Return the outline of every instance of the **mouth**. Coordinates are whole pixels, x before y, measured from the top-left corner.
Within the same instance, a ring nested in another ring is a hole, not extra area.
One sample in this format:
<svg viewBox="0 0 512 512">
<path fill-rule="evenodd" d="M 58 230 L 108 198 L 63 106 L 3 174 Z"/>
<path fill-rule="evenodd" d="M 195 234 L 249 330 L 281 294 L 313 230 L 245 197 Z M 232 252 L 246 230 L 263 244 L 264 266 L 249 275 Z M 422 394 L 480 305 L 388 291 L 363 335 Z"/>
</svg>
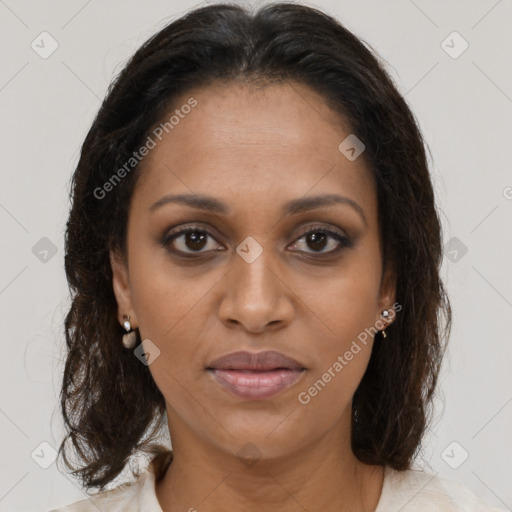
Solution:
<svg viewBox="0 0 512 512">
<path fill-rule="evenodd" d="M 280 368 L 272 370 L 230 370 L 208 369 L 216 382 L 224 389 L 241 398 L 256 400 L 260 400 L 269 398 L 289 388 L 298 382 L 306 370 L 293 370 Z"/>
<path fill-rule="evenodd" d="M 255 400 L 267 399 L 280 393 L 294 385 L 299 381 L 307 369 L 296 360 L 275 351 L 268 351 L 256 353 L 241 351 L 229 354 L 214 361 L 206 367 L 207 372 L 212 376 L 213 380 L 225 390 L 232 394 L 244 399 Z"/>
</svg>

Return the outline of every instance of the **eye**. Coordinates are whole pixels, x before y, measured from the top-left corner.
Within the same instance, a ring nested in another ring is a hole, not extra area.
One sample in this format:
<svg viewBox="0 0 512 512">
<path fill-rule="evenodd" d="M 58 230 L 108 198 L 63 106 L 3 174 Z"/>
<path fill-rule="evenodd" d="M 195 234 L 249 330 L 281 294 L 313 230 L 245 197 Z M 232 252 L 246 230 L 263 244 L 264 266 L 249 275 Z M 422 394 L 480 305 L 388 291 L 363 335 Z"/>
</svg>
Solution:
<svg viewBox="0 0 512 512">
<path fill-rule="evenodd" d="M 220 244 L 211 242 L 208 250 L 209 239 L 215 240 L 214 235 L 206 229 L 193 226 L 189 226 L 175 231 L 168 232 L 163 238 L 161 242 L 162 246 L 166 247 L 171 251 L 180 255 L 187 255 L 200 254 L 221 250 L 224 248 Z M 296 248 L 303 246 L 312 248 L 312 251 L 302 250 L 298 250 L 311 254 L 331 255 L 340 252 L 342 249 L 350 247 L 352 244 L 349 238 L 340 232 L 330 230 L 323 227 L 313 227 L 302 233 L 300 237 L 289 247 Z M 331 247 L 330 251 L 324 249 Z M 303 243 L 300 242 L 304 239 Z"/>
<path fill-rule="evenodd" d="M 209 250 L 201 250 L 208 246 L 208 238 L 215 239 L 211 233 L 204 229 L 197 228 L 192 226 L 172 232 L 166 234 L 161 242 L 163 246 L 171 248 L 169 249 L 176 253 L 187 254 L 202 253 L 219 250 L 219 245 L 212 243 Z"/>
<path fill-rule="evenodd" d="M 309 246 L 314 250 L 310 251 L 303 251 L 310 254 L 334 254 L 339 252 L 343 249 L 351 246 L 351 242 L 348 237 L 339 232 L 337 232 L 321 227 L 313 227 L 315 228 L 310 228 L 298 238 L 296 242 L 291 247 Z M 323 250 L 330 246 L 332 250 Z M 299 243 L 304 238 L 304 243 Z"/>
</svg>

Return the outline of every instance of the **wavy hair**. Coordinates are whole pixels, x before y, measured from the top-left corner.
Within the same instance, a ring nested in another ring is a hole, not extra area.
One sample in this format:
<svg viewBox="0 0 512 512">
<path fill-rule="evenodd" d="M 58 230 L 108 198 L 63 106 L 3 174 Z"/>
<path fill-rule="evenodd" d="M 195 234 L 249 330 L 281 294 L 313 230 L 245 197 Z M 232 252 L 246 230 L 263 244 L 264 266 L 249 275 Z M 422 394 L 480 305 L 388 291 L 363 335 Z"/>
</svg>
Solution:
<svg viewBox="0 0 512 512">
<path fill-rule="evenodd" d="M 66 359 L 59 402 L 67 433 L 59 448 L 66 465 L 85 488 L 103 488 L 119 475 L 132 455 L 138 453 L 173 456 L 167 447 L 155 441 L 154 434 L 165 418 L 165 400 L 146 366 L 123 347 L 108 251 L 126 249 L 127 216 L 133 189 L 142 171 L 140 163 L 101 199 L 96 191 L 128 160 L 168 112 L 179 94 L 216 82 L 242 79 L 248 82 L 281 83 L 290 79 L 305 84 L 321 95 L 366 146 L 363 155 L 377 186 L 378 213 L 384 268 L 393 267 L 396 277 L 396 299 L 403 309 L 389 328 L 386 340 L 377 333 L 368 367 L 353 398 L 352 449 L 358 460 L 370 464 L 388 465 L 397 470 L 408 469 L 421 448 L 421 441 L 429 423 L 439 370 L 451 325 L 451 307 L 439 274 L 442 257 L 442 235 L 422 134 L 411 111 L 375 52 L 334 18 L 318 9 L 294 3 L 272 3 L 254 12 L 250 7 L 224 3 L 198 8 L 167 24 L 136 51 L 113 81 L 83 143 L 79 160 L 70 183 L 71 207 L 65 233 L 65 269 L 72 301 L 65 319 Z M 79 460 L 70 460 L 70 447 Z"/>
</svg>

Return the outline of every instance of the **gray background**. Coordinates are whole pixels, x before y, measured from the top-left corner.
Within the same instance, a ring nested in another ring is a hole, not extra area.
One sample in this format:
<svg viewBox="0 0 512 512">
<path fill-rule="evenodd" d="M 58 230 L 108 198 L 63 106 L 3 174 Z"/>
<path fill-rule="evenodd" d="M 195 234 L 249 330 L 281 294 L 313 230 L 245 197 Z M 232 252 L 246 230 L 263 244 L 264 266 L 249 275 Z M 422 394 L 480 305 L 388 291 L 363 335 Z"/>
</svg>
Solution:
<svg viewBox="0 0 512 512">
<path fill-rule="evenodd" d="M 308 4 L 328 11 L 369 44 L 387 61 L 389 70 L 418 119 L 433 156 L 431 166 L 444 227 L 447 249 L 442 271 L 454 308 L 453 335 L 440 382 L 443 399 L 438 400 L 435 422 L 417 464 L 444 477 L 460 480 L 489 502 L 506 510 L 512 510 L 511 463 L 512 386 L 510 377 L 512 314 L 512 153 L 511 0 L 453 1 L 396 0 L 392 1 L 319 0 Z M 140 45 L 167 22 L 202 2 L 65 0 L 42 2 L 15 0 L 0 0 L 0 43 L 3 64 L 0 68 L 1 150 L 0 225 L 1 229 L 0 302 L 3 356 L 0 377 L 0 449 L 0 510 L 40 511 L 84 497 L 73 480 L 61 474 L 52 459 L 52 448 L 57 448 L 63 434 L 57 403 L 62 369 L 63 319 L 69 301 L 63 266 L 63 230 L 68 213 L 68 180 L 78 160 L 79 148 L 113 76 Z M 47 59 L 39 54 L 52 48 L 49 36 L 39 36 L 46 30 L 59 46 Z M 466 40 L 470 47 L 459 55 Z"/>
</svg>

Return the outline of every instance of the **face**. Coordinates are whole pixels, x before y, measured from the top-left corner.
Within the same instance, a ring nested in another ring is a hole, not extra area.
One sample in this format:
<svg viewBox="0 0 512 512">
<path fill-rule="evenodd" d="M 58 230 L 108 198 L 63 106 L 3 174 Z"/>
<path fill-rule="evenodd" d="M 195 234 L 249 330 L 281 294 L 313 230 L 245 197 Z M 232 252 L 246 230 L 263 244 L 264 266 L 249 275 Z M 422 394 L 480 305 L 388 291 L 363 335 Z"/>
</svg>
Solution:
<svg viewBox="0 0 512 512">
<path fill-rule="evenodd" d="M 373 341 L 372 334 L 362 343 L 364 330 L 379 324 L 382 309 L 390 308 L 394 301 L 394 283 L 387 273 L 383 275 L 375 185 L 362 157 L 350 161 L 337 147 L 352 132 L 315 92 L 303 85 L 292 82 L 260 88 L 239 83 L 219 84 L 191 91 L 175 102 L 178 109 L 193 97 L 198 104 L 179 119 L 147 155 L 129 207 L 126 261 L 111 253 L 120 324 L 124 313 L 130 315 L 132 327 L 138 327 L 146 351 L 160 354 L 150 358 L 149 370 L 166 400 L 173 448 L 188 439 L 234 455 L 250 442 L 264 459 L 285 456 L 333 431 L 346 443 L 350 436 L 351 401 L 369 361 Z M 215 359 L 236 351 L 260 352 L 275 350 L 300 363 L 301 371 L 252 372 L 208 370 Z M 184 194 L 197 201 L 187 203 L 162 198 Z M 337 202 L 312 201 L 326 195 L 341 197 Z M 204 195 L 214 200 L 198 202 Z"/>
</svg>

